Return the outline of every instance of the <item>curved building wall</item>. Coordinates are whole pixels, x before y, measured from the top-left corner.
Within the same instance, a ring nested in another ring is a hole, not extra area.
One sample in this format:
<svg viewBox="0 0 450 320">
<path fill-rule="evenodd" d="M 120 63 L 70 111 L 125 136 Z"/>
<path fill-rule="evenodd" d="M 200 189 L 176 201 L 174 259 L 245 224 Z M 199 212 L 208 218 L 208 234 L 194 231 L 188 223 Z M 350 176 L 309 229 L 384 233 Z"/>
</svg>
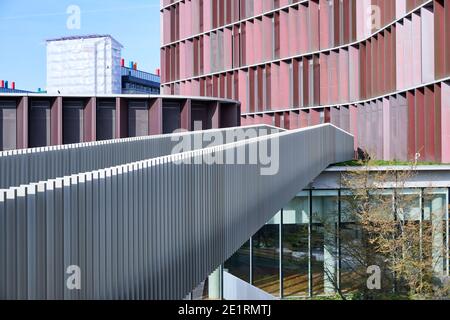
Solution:
<svg viewBox="0 0 450 320">
<path fill-rule="evenodd" d="M 271 124 L 289 129 L 293 129 L 330 121 L 357 136 L 354 147 L 361 147 L 379 158 L 390 159 L 411 159 L 419 152 L 423 161 L 450 162 L 450 144 L 444 142 L 450 134 L 450 82 L 450 2 L 442 0 L 323 0 L 296 1 L 282 0 L 182 0 L 184 1 L 161 1 L 162 33 L 161 41 L 162 93 L 208 96 L 237 99 L 241 102 L 242 124 Z"/>
<path fill-rule="evenodd" d="M 30 94 L 0 94 L 0 151 L 40 147 L 142 136 L 163 134 L 167 134 L 179 129 L 192 131 L 241 126 L 239 102 L 228 99 L 218 99 L 199 97 L 132 94 L 126 95 L 80 95 L 60 96 L 28 93 Z"/>
</svg>

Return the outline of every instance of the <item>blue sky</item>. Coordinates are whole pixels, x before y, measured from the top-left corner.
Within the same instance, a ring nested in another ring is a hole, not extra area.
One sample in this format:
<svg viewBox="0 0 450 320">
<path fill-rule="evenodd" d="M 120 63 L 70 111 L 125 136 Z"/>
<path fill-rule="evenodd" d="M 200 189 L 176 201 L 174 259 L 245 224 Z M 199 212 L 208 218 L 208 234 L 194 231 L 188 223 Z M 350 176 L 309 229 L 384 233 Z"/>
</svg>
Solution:
<svg viewBox="0 0 450 320">
<path fill-rule="evenodd" d="M 139 62 L 139 69 L 152 72 L 160 66 L 159 49 L 160 43 L 159 0 L 14 0 L 0 0 L 0 79 L 16 82 L 16 88 L 35 91 L 38 87 L 45 88 L 46 84 L 46 51 L 45 40 L 62 36 L 96 34 L 110 34 L 124 46 L 122 55 L 127 61 L 131 60 Z M 77 5 L 81 10 L 81 25 L 79 30 L 71 30 L 67 28 L 67 21 L 70 15 L 66 13 L 69 5 Z"/>
</svg>

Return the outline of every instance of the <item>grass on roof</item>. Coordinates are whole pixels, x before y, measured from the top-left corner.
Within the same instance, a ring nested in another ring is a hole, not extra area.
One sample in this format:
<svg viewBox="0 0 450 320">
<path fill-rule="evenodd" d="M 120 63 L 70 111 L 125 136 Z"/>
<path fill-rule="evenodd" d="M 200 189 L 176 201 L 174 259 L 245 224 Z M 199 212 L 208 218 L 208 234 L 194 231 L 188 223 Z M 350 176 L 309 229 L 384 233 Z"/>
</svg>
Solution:
<svg viewBox="0 0 450 320">
<path fill-rule="evenodd" d="M 412 162 L 404 161 L 397 161 L 395 160 L 391 161 L 377 160 L 370 160 L 368 163 L 369 166 L 413 166 Z M 359 160 L 351 160 L 333 165 L 333 166 L 354 167 L 358 167 L 367 165 L 367 162 Z M 417 164 L 418 166 L 423 165 L 443 165 L 443 163 L 431 162 L 418 162 Z"/>
</svg>

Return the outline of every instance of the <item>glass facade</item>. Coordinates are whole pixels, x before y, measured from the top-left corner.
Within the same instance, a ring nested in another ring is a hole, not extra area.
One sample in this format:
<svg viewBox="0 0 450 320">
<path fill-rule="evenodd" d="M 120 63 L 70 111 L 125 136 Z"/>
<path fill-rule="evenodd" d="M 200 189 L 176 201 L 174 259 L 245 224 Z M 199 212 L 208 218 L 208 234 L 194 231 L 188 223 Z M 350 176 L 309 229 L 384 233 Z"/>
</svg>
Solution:
<svg viewBox="0 0 450 320">
<path fill-rule="evenodd" d="M 344 293 L 349 293 L 366 288 L 367 274 L 366 258 L 369 253 L 361 227 L 355 220 L 354 208 L 349 200 L 352 196 L 348 190 L 309 190 L 300 193 L 225 263 L 225 269 L 232 274 L 277 297 L 286 298 L 301 298 L 311 296 L 334 295 L 337 289 Z M 422 232 L 431 231 L 432 242 L 424 245 L 423 252 L 432 255 L 434 272 L 444 276 L 449 276 L 449 249 L 448 196 L 449 188 L 413 188 L 400 190 L 382 189 L 371 195 L 372 205 L 383 210 L 394 210 L 409 223 L 418 223 Z M 392 291 L 394 284 L 392 276 L 383 265 L 384 258 L 380 256 L 372 256 L 373 263 L 381 266 L 382 278 L 382 291 L 387 293 Z"/>
<path fill-rule="evenodd" d="M 309 243 L 308 228 L 310 217 L 309 192 L 304 192 L 297 195 L 283 210 L 283 224 L 282 231 L 283 259 L 282 263 L 283 271 L 283 295 L 287 297 L 294 296 L 304 296 L 308 294 L 308 280 L 309 258 Z"/>
<path fill-rule="evenodd" d="M 250 282 L 250 274 L 251 260 L 250 262 L 251 253 L 250 246 L 251 240 L 249 240 L 230 258 L 226 261 L 224 265 L 224 269 L 228 271 L 237 277 L 247 282 Z"/>
<path fill-rule="evenodd" d="M 425 190 L 423 193 L 423 230 L 429 229 L 431 233 L 431 243 L 429 243 L 428 248 L 423 248 L 424 251 L 432 255 L 432 259 L 434 272 L 439 275 L 449 275 L 449 240 L 448 236 L 449 232 L 449 227 L 448 220 L 449 216 L 448 209 L 448 194 L 445 189 L 439 189 L 437 190 Z"/>
<path fill-rule="evenodd" d="M 122 94 L 160 94 L 160 76 L 146 72 L 138 70 L 131 69 L 126 67 L 121 67 L 122 83 Z"/>
<path fill-rule="evenodd" d="M 280 221 L 281 213 L 276 213 L 278 214 L 252 237 L 252 275 L 253 285 L 275 296 L 280 296 L 280 256 L 279 258 L 280 250 Z"/>
<path fill-rule="evenodd" d="M 337 281 L 337 248 L 336 227 L 338 211 L 338 192 L 327 190 L 325 191 L 312 191 L 312 214 L 311 237 L 311 257 L 312 279 L 312 291 L 313 295 L 319 295 L 330 292 L 334 288 L 333 283 Z"/>
<path fill-rule="evenodd" d="M 363 263 L 364 257 L 367 253 L 364 243 L 362 228 L 357 222 L 355 218 L 356 214 L 356 209 L 353 204 L 351 192 L 343 190 L 340 194 L 339 199 L 340 210 L 339 233 L 339 252 L 340 256 L 339 265 L 340 289 L 345 293 L 350 293 L 356 291 L 364 286 L 367 278 L 366 268 Z"/>
</svg>

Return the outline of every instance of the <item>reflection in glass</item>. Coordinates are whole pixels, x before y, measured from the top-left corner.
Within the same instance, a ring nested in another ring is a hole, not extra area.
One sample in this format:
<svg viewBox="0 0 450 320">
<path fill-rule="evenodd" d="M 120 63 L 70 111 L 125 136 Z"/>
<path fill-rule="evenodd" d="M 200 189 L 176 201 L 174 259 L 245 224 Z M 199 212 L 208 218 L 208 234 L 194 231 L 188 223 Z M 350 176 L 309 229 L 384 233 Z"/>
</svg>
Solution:
<svg viewBox="0 0 450 320">
<path fill-rule="evenodd" d="M 309 264 L 311 265 L 313 295 L 334 294 L 338 285 L 343 293 L 358 292 L 367 292 L 367 267 L 371 265 L 380 266 L 382 274 L 381 289 L 377 294 L 391 294 L 395 286 L 399 292 L 402 288 L 401 283 L 395 282 L 392 272 L 388 269 L 386 256 L 375 253 L 375 248 L 369 244 L 369 240 L 358 221 L 360 217 L 356 211 L 361 204 L 350 191 L 341 190 L 339 203 L 338 191 L 334 190 L 323 191 L 313 190 L 311 200 L 308 191 L 299 193 L 283 210 L 282 242 L 283 246 L 283 297 L 301 297 L 308 296 Z M 405 218 L 408 223 L 421 224 L 421 231 L 431 233 L 431 240 L 423 244 L 423 256 L 432 258 L 435 273 L 446 275 L 449 270 L 449 261 L 447 257 L 449 252 L 448 226 L 448 189 L 432 189 L 423 191 L 419 189 L 380 189 L 370 195 L 369 209 L 371 214 L 380 214 L 391 219 L 395 218 L 394 209 L 397 208 L 397 218 Z M 281 214 L 279 213 L 253 237 L 253 285 L 275 296 L 280 296 L 279 226 Z M 248 241 L 244 246 L 235 253 L 225 264 L 225 268 L 246 282 L 250 282 L 250 245 Z M 312 215 L 311 232 L 308 240 L 309 219 Z M 312 210 L 311 216 L 309 210 L 311 204 Z"/>
<path fill-rule="evenodd" d="M 340 252 L 340 287 L 343 293 L 360 292 L 367 292 L 367 286 L 366 282 L 368 278 L 367 269 L 370 266 L 379 266 L 381 269 L 383 282 L 381 281 L 382 289 L 387 289 L 388 293 L 392 288 L 392 275 L 387 270 L 385 264 L 386 258 L 375 252 L 375 248 L 370 242 L 368 237 L 360 223 L 360 219 L 365 219 L 365 214 L 377 215 L 381 218 L 393 221 L 394 217 L 393 212 L 393 194 L 392 190 L 379 190 L 375 191 L 371 190 L 369 199 L 362 195 L 357 191 L 355 193 L 349 190 L 342 190 L 340 200 L 339 248 Z"/>
<path fill-rule="evenodd" d="M 225 270 L 231 274 L 237 277 L 246 282 L 250 282 L 250 241 L 247 241 L 244 245 L 225 262 L 224 266 Z"/>
<path fill-rule="evenodd" d="M 302 192 L 289 203 L 283 210 L 283 292 L 285 297 L 294 296 L 304 296 L 308 295 L 308 260 L 309 256 L 308 245 L 309 202 L 309 192 Z"/>
<path fill-rule="evenodd" d="M 410 221 L 414 221 L 419 222 L 421 219 L 421 191 L 416 189 L 406 189 L 396 192 L 396 202 L 398 205 L 397 211 L 398 213 L 398 217 L 403 220 Z"/>
<path fill-rule="evenodd" d="M 367 267 L 365 263 L 367 251 L 367 248 L 364 242 L 362 229 L 358 224 L 358 219 L 357 204 L 354 197 L 350 191 L 341 191 L 341 205 L 339 237 L 340 253 L 340 287 L 343 293 L 355 292 L 364 288 L 367 276 L 366 271 Z"/>
<path fill-rule="evenodd" d="M 205 280 L 200 283 L 197 287 L 195 287 L 191 293 L 191 297 L 189 297 L 193 300 L 208 300 L 208 278 L 205 279 Z"/>
<path fill-rule="evenodd" d="M 253 285 L 275 296 L 279 296 L 279 287 L 280 283 L 279 274 L 279 231 L 280 213 L 279 213 L 261 229 L 256 233 L 252 239 L 253 245 Z"/>
<path fill-rule="evenodd" d="M 335 290 L 338 281 L 337 258 L 337 246 L 336 229 L 338 213 L 338 191 L 312 191 L 312 212 L 311 255 L 313 294 L 317 295 L 324 294 L 332 294 Z"/>
<path fill-rule="evenodd" d="M 448 267 L 448 241 L 446 234 L 448 229 L 447 212 L 447 203 L 448 203 L 446 191 L 445 189 L 436 189 L 434 190 L 427 190 L 424 195 L 424 217 L 423 228 L 425 233 L 427 229 L 431 234 L 431 240 L 424 249 L 424 254 L 429 254 L 432 259 L 432 263 L 433 273 L 438 276 L 442 276 L 445 274 Z"/>
</svg>

